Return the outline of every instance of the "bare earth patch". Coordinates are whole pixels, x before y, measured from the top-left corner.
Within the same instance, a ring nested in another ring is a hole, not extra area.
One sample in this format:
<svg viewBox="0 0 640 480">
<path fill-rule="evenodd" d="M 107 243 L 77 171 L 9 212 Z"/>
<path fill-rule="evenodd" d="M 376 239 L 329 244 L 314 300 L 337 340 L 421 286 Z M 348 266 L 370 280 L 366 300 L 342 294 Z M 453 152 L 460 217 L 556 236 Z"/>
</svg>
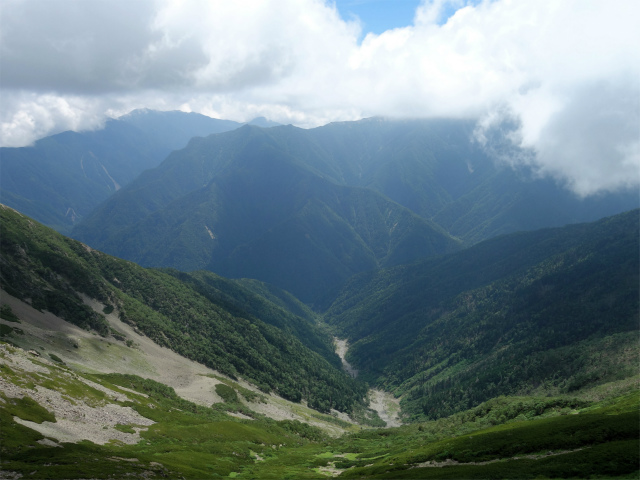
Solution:
<svg viewBox="0 0 640 480">
<path fill-rule="evenodd" d="M 340 358 L 344 369 L 352 378 L 356 378 L 358 374 L 358 370 L 353 367 L 350 363 L 346 361 L 345 356 L 347 352 L 348 348 L 348 341 L 345 339 L 341 340 L 334 336 L 334 342 L 336 353 Z"/>
<path fill-rule="evenodd" d="M 379 417 L 386 422 L 386 427 L 398 427 L 402 425 L 399 415 L 400 410 L 399 399 L 397 399 L 390 393 L 375 389 L 370 389 L 368 394 L 370 402 L 370 408 L 378 412 Z"/>
<path fill-rule="evenodd" d="M 370 404 L 370 408 L 376 411 L 381 419 L 386 422 L 386 427 L 397 427 L 402 425 L 399 415 L 400 409 L 399 400 L 395 398 L 392 394 L 376 389 L 370 389 L 368 393 Z M 342 361 L 343 367 L 345 371 L 355 379 L 358 374 L 358 370 L 348 363 L 345 358 L 348 348 L 348 341 L 339 339 L 334 336 L 334 343 L 336 352 Z"/>
<path fill-rule="evenodd" d="M 546 453 L 535 455 L 535 454 L 512 457 L 508 458 L 497 459 L 481 462 L 459 462 L 450 458 L 441 462 L 433 461 L 429 461 L 415 465 L 410 468 L 441 468 L 446 466 L 463 465 L 485 465 L 499 462 L 525 459 L 538 460 L 553 456 L 561 455 L 578 451 L 583 450 L 582 448 L 571 450 L 566 450 L 554 452 L 550 451 Z"/>
</svg>

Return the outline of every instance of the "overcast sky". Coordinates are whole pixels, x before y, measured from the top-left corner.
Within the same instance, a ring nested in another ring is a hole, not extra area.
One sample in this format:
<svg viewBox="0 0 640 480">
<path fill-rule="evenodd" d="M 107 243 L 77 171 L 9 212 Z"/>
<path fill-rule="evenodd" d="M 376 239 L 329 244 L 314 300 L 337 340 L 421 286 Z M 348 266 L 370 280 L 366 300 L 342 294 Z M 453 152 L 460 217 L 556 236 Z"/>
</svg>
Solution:
<svg viewBox="0 0 640 480">
<path fill-rule="evenodd" d="M 582 196 L 640 184 L 640 2 L 635 0 L 431 0 L 427 1 L 391 0 L 161 0 L 1 0 L 0 7 L 0 138 L 4 146 L 24 146 L 43 136 L 65 130 L 98 128 L 107 116 L 118 116 L 136 108 L 193 111 L 220 118 L 244 121 L 259 116 L 304 127 L 377 115 L 393 117 L 466 117 L 478 119 L 477 141 L 500 134 L 505 140 L 535 153 L 501 160 L 528 163 L 543 175 L 552 175 Z M 397 1 L 398 16 L 387 13 Z"/>
</svg>

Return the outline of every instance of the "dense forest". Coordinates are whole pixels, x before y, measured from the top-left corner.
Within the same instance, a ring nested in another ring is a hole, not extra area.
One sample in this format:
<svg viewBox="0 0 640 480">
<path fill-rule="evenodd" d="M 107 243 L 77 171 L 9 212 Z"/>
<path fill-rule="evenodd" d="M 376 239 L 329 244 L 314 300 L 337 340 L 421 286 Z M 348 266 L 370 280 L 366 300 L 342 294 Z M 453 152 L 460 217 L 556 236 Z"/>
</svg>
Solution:
<svg viewBox="0 0 640 480">
<path fill-rule="evenodd" d="M 635 210 L 593 223 L 505 236 L 484 242 L 464 251 L 433 259 L 356 276 L 340 291 L 325 313 L 324 320 L 353 342 L 348 358 L 367 381 L 384 386 L 402 395 L 404 412 L 419 418 L 436 418 L 466 409 L 499 395 L 572 392 L 586 386 L 633 376 L 637 371 L 639 255 L 639 212 Z"/>
</svg>

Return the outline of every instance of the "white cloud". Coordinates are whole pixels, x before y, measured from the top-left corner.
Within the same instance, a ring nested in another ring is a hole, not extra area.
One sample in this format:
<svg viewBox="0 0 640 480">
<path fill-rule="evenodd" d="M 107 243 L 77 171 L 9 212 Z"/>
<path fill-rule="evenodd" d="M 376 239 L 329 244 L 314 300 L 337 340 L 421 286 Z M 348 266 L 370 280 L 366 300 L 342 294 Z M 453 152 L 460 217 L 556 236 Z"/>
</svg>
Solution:
<svg viewBox="0 0 640 480">
<path fill-rule="evenodd" d="M 508 137 L 536 154 L 525 158 L 542 174 L 555 175 L 581 195 L 638 184 L 638 119 L 640 54 L 636 20 L 640 15 L 640 3 L 623 0 L 501 0 L 487 1 L 441 0 L 425 1 L 416 12 L 414 24 L 360 39 L 360 24 L 342 20 L 331 1 L 313 0 L 148 0 L 136 2 L 121 0 L 4 0 L 0 20 L 0 108 L 0 132 L 4 146 L 26 144 L 43 135 L 64 129 L 96 128 L 105 113 L 123 113 L 132 108 L 186 109 L 224 118 L 247 120 L 257 115 L 307 127 L 335 120 L 348 120 L 374 115 L 498 118 L 505 113 L 517 119 L 519 130 Z M 457 12 L 441 25 L 449 10 L 457 8 Z"/>
<path fill-rule="evenodd" d="M 1 94 L 0 109 L 0 130 L 3 146 L 23 146 L 47 135 L 67 130 L 88 130 L 102 127 L 104 123 L 104 113 L 109 106 L 101 99 L 95 99 L 72 95 L 40 94 L 33 92 L 3 90 Z"/>
<path fill-rule="evenodd" d="M 638 84 L 627 77 L 622 77 L 573 86 L 571 92 L 566 92 L 561 106 L 556 107 L 539 129 L 528 134 L 529 125 L 541 122 L 527 122 L 530 109 L 519 110 L 523 125 L 522 146 L 533 149 L 536 153 L 534 165 L 540 173 L 553 175 L 564 180 L 573 191 L 583 196 L 599 190 L 614 190 L 620 187 L 638 186 L 640 178 L 640 114 L 638 101 L 640 93 Z"/>
</svg>

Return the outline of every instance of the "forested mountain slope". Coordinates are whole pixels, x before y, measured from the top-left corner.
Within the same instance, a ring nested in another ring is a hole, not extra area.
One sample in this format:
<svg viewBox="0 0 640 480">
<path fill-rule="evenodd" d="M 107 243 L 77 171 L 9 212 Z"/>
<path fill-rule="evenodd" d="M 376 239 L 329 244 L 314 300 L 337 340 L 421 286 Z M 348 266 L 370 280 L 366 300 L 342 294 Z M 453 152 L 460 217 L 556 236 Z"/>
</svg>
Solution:
<svg viewBox="0 0 640 480">
<path fill-rule="evenodd" d="M 72 236 L 98 249 L 148 266 L 169 267 L 181 270 L 207 269 L 227 277 L 251 277 L 274 284 L 310 303 L 355 273 L 452 251 L 460 243 L 468 245 L 499 234 L 595 219 L 639 206 L 637 191 L 580 199 L 551 180 L 537 178 L 530 172 L 500 165 L 473 138 L 474 122 L 459 120 L 388 120 L 375 118 L 354 122 L 343 122 L 306 130 L 284 125 L 267 129 L 245 126 L 233 131 L 192 140 L 185 149 L 173 152 L 161 165 L 140 175 L 135 181 L 115 194 L 74 228 Z"/>
<path fill-rule="evenodd" d="M 0 201 L 61 232 L 68 232 L 83 217 L 90 213 L 97 205 L 138 176 L 144 170 L 155 167 L 173 150 L 183 148 L 193 136 L 204 136 L 237 128 L 240 124 L 235 122 L 215 119 L 194 113 L 137 110 L 117 119 L 107 121 L 103 129 L 81 132 L 68 131 L 39 140 L 33 146 L 17 148 L 0 147 Z"/>
<path fill-rule="evenodd" d="M 639 211 L 635 210 L 593 223 L 507 235 L 486 241 L 460 252 L 411 264 L 362 274 L 352 278 L 328 306 L 324 319 L 352 343 L 348 358 L 367 380 L 394 390 L 402 399 L 406 411 L 419 417 L 438 417 L 471 407 L 487 399 L 500 395 L 529 394 L 533 392 L 569 392 L 586 386 L 637 374 L 639 255 Z"/>
<path fill-rule="evenodd" d="M 476 122 L 472 120 L 438 119 L 392 120 L 381 118 L 372 118 L 354 122 L 334 123 L 304 132 L 324 153 L 321 161 L 315 161 L 313 165 L 339 183 L 370 188 L 380 192 L 423 217 L 434 221 L 455 237 L 462 239 L 468 245 L 501 234 L 595 220 L 640 206 L 637 189 L 624 192 L 608 193 L 581 199 L 553 180 L 541 178 L 526 168 L 512 168 L 509 157 L 524 154 L 515 147 L 506 147 L 492 139 L 483 147 L 475 139 Z M 496 150 L 500 152 L 500 160 L 494 156 Z"/>
<path fill-rule="evenodd" d="M 177 278 L 214 303 L 235 315 L 242 316 L 250 315 L 278 328 L 287 333 L 296 337 L 307 347 L 321 355 L 336 368 L 341 368 L 341 362 L 335 353 L 331 339 L 316 328 L 317 315 L 290 294 L 271 285 L 254 280 L 237 281 L 227 279 L 207 271 L 201 271 L 185 273 L 174 270 L 165 270 L 165 272 Z"/>
<path fill-rule="evenodd" d="M 192 141 L 186 149 L 172 154 L 159 168 L 147 172 L 104 204 L 98 211 L 74 230 L 74 236 L 95 247 L 146 266 L 169 267 L 185 270 L 207 269 L 231 278 L 257 278 L 289 291 L 305 302 L 311 303 L 322 293 L 336 286 L 358 272 L 406 262 L 422 257 L 443 253 L 458 248 L 458 243 L 435 225 L 370 189 L 337 185 L 312 170 L 296 156 L 289 154 L 282 140 L 273 134 L 279 127 L 267 130 L 246 126 L 226 135 L 217 135 Z"/>
<path fill-rule="evenodd" d="M 326 338 L 307 320 L 282 312 L 282 308 L 264 299 L 258 299 L 248 290 L 238 285 L 220 285 L 223 280 L 195 276 L 180 280 L 179 276 L 155 270 L 147 270 L 127 261 L 116 259 L 63 236 L 2 205 L 0 212 L 2 224 L 1 251 L 2 289 L 19 299 L 28 299 L 33 308 L 49 311 L 80 327 L 93 330 L 101 335 L 109 335 L 110 331 L 102 315 L 96 313 L 83 302 L 81 295 L 100 301 L 110 310 L 116 309 L 123 321 L 133 326 L 160 345 L 233 377 L 240 376 L 251 381 L 265 391 L 275 391 L 284 397 L 296 401 L 306 399 L 311 407 L 324 411 L 334 408 L 348 412 L 363 398 L 366 388 L 335 367 L 339 363 Z"/>
<path fill-rule="evenodd" d="M 134 477 L 157 478 L 325 478 L 331 474 L 351 478 L 630 478 L 638 472 L 638 356 L 637 345 L 638 210 L 588 225 L 501 237 L 456 254 L 378 272 L 377 289 L 393 276 L 402 288 L 445 296 L 445 301 L 414 316 L 434 320 L 403 349 L 383 358 L 388 366 L 376 378 L 405 396 L 402 403 L 412 420 L 447 417 L 392 429 L 373 429 L 309 410 L 302 404 L 287 404 L 291 412 L 313 425 L 282 417 L 274 408 L 285 400 L 261 395 L 255 387 L 228 377 L 241 376 L 295 401 L 302 397 L 318 410 L 359 408 L 364 389 L 304 345 L 326 354 L 324 336 L 313 327 L 315 315 L 285 292 L 252 280 L 230 281 L 211 273 L 149 270 L 105 255 L 42 226 L 1 205 L 0 267 L 2 296 L 0 312 L 0 432 L 1 476 L 50 479 Z M 226 373 L 227 378 L 159 347 L 156 342 Z M 363 295 L 354 298 L 363 308 L 374 284 L 359 278 Z M 465 411 L 466 405 L 507 392 L 534 396 L 496 397 Z M 390 309 L 403 313 L 394 290 L 386 298 Z M 165 359 L 163 371 L 155 371 L 144 361 Z M 390 340 L 403 326 L 397 322 L 385 331 Z M 54 317 L 51 312 L 87 329 L 83 332 Z M 406 321 L 421 301 L 405 307 Z M 425 278 L 424 265 L 443 283 Z M 175 378 L 165 373 L 168 367 L 177 368 Z M 342 437 L 330 438 L 326 431 L 344 433 Z M 373 379 L 373 369 L 367 366 L 364 375 Z M 362 331 L 355 322 L 350 331 Z"/>
</svg>

